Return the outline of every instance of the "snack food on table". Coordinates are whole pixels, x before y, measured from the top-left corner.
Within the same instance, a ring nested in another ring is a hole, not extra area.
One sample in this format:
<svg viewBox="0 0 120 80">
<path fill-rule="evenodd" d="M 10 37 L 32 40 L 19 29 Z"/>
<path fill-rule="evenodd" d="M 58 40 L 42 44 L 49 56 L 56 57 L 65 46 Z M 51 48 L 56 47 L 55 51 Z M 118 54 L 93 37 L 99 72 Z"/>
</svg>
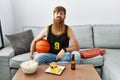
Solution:
<svg viewBox="0 0 120 80">
<path fill-rule="evenodd" d="M 57 68 L 58 64 L 57 66 L 57 62 L 51 62 L 50 64 L 50 68 Z"/>
<path fill-rule="evenodd" d="M 50 72 L 55 73 L 59 73 L 62 69 L 58 67 L 57 62 L 51 62 L 50 65 Z"/>
<path fill-rule="evenodd" d="M 20 65 L 22 69 L 25 74 L 31 74 L 35 72 L 36 72 L 36 71 L 38 67 L 38 63 L 33 60 L 30 60 L 22 62 L 22 64 Z"/>
</svg>

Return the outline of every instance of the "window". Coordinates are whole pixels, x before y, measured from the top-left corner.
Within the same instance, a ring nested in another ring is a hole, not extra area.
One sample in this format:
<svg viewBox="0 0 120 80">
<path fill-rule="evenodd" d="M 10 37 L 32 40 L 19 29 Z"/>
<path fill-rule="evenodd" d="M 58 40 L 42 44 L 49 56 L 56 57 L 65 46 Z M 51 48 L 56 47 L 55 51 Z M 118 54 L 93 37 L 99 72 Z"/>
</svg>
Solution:
<svg viewBox="0 0 120 80">
<path fill-rule="evenodd" d="M 3 38 L 1 25 L 1 21 L 0 24 L 0 49 L 2 49 L 4 47 Z"/>
</svg>

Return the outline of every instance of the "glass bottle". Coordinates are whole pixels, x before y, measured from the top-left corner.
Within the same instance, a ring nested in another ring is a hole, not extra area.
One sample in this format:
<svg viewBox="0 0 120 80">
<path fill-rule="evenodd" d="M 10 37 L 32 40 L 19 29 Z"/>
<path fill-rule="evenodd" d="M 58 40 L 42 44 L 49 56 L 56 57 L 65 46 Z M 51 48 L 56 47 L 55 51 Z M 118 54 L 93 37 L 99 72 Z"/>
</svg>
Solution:
<svg viewBox="0 0 120 80">
<path fill-rule="evenodd" d="M 74 70 L 76 69 L 76 65 L 74 53 L 72 56 L 71 65 L 71 69 Z"/>
</svg>

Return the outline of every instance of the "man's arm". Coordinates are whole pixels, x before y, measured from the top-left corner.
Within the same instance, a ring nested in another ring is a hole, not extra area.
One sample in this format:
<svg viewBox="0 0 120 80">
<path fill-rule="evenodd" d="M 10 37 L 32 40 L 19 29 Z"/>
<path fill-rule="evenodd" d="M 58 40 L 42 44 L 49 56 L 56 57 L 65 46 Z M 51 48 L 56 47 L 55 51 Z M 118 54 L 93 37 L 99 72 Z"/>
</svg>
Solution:
<svg viewBox="0 0 120 80">
<path fill-rule="evenodd" d="M 80 48 L 79 44 L 72 29 L 69 27 L 68 28 L 68 37 L 69 37 L 71 42 L 71 46 L 67 48 L 66 47 L 66 51 L 70 52 L 73 51 L 78 51 Z"/>
<path fill-rule="evenodd" d="M 67 52 L 76 51 L 78 51 L 80 48 L 77 40 L 71 28 L 69 26 L 68 28 L 68 37 L 69 37 L 71 42 L 71 46 L 66 48 L 65 48 Z M 65 50 L 63 49 L 61 49 L 56 58 L 57 59 L 59 60 L 60 59 L 64 56 Z"/>
<path fill-rule="evenodd" d="M 37 41 L 44 38 L 45 36 L 46 38 L 47 32 L 47 28 L 44 28 L 37 37 L 34 38 L 31 44 L 30 49 L 30 56 L 32 60 L 34 58 L 33 54 L 35 50 L 35 45 Z"/>
</svg>

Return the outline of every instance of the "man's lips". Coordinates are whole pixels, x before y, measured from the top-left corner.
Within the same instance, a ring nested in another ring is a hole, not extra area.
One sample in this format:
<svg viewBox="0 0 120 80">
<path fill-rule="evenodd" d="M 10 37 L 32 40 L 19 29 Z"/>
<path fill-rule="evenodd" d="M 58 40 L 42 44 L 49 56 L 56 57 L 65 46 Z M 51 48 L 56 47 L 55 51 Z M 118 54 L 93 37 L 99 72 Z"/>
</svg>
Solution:
<svg viewBox="0 0 120 80">
<path fill-rule="evenodd" d="M 59 18 L 61 19 L 61 17 L 56 17 Z"/>
</svg>

